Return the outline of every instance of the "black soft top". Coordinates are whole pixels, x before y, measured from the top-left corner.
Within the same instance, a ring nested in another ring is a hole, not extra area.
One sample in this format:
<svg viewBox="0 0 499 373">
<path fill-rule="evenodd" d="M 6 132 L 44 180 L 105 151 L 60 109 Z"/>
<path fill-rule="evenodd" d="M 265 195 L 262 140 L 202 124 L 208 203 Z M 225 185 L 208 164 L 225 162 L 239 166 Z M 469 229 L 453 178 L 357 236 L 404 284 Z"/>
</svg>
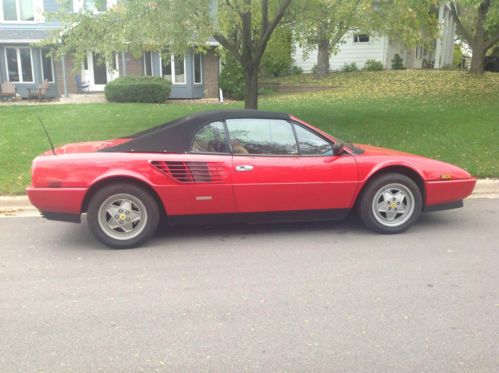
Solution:
<svg viewBox="0 0 499 373">
<path fill-rule="evenodd" d="M 132 135 L 126 136 L 123 138 L 130 138 L 130 141 L 111 147 L 101 149 L 100 152 L 155 152 L 184 153 L 189 151 L 194 134 L 204 125 L 209 123 L 231 119 L 247 118 L 256 119 L 281 119 L 286 120 L 290 119 L 290 114 L 255 110 L 219 110 L 192 114 L 137 133 Z"/>
</svg>

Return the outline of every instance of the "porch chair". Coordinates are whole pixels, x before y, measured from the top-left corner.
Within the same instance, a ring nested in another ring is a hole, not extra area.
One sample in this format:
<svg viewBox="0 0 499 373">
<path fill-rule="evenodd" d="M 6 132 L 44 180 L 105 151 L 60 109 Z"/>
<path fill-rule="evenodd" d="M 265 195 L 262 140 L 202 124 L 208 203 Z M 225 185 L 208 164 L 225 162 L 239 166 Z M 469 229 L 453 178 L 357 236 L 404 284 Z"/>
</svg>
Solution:
<svg viewBox="0 0 499 373">
<path fill-rule="evenodd" d="M 40 87 L 36 88 L 28 88 L 28 99 L 35 99 L 35 98 L 41 101 L 45 98 L 47 98 L 47 93 L 49 86 L 48 79 L 45 79 L 43 83 L 38 86 Z"/>
<path fill-rule="evenodd" d="M 80 75 L 76 75 L 75 78 L 76 87 L 78 91 L 78 93 L 83 93 L 85 92 L 90 93 L 90 84 L 87 82 L 83 82 L 81 81 L 81 77 Z"/>
<path fill-rule="evenodd" d="M 4 82 L 0 84 L 0 99 L 2 100 L 15 99 L 16 95 L 16 87 L 14 83 L 7 81 Z"/>
</svg>

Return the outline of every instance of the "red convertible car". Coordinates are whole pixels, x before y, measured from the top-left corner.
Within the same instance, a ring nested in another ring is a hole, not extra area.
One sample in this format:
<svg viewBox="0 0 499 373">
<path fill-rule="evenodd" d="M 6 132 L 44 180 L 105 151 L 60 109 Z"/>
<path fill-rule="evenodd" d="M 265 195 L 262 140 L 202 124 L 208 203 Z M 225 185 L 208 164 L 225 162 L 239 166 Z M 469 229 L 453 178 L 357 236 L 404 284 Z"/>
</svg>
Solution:
<svg viewBox="0 0 499 373">
<path fill-rule="evenodd" d="M 476 180 L 467 172 L 447 163 L 401 152 L 365 145 L 346 143 L 288 114 L 248 110 L 204 112 L 184 117 L 127 137 L 106 141 L 69 144 L 37 157 L 33 162 L 31 186 L 26 189 L 31 202 L 48 219 L 79 222 L 81 213 L 87 213 L 88 226 L 97 239 L 112 248 L 126 248 L 140 245 L 154 235 L 163 216 L 171 225 L 194 223 L 327 220 L 344 217 L 352 208 L 358 209 L 362 220 L 368 228 L 381 233 L 399 233 L 411 226 L 423 212 L 462 207 L 464 198 L 472 193 Z"/>
</svg>

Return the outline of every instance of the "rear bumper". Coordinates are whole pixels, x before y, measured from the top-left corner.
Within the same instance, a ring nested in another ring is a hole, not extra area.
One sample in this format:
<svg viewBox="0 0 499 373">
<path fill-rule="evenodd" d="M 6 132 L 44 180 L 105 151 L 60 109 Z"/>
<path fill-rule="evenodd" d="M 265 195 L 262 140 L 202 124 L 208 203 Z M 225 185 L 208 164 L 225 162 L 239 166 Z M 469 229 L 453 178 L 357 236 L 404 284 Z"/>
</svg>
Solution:
<svg viewBox="0 0 499 373">
<path fill-rule="evenodd" d="M 424 211 L 431 211 L 432 206 L 435 206 L 435 211 L 438 204 L 443 206 L 447 204 L 452 205 L 452 203 L 458 203 L 467 197 L 472 193 L 476 183 L 476 179 L 472 178 L 468 179 L 439 181 L 429 181 L 425 182 L 426 198 Z"/>
<path fill-rule="evenodd" d="M 46 214 L 51 213 L 55 213 L 73 215 L 79 215 L 81 212 L 82 204 L 88 188 L 42 188 L 28 187 L 26 191 L 31 204 L 41 211 Z"/>
</svg>

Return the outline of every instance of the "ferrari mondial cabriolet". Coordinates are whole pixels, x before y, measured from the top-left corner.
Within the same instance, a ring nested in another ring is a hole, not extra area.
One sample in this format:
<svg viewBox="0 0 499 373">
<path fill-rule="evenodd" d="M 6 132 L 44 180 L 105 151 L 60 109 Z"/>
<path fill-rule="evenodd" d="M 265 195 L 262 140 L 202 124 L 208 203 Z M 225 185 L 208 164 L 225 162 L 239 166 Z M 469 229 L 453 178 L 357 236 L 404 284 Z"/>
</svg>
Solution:
<svg viewBox="0 0 499 373">
<path fill-rule="evenodd" d="M 46 219 L 80 222 L 81 213 L 86 213 L 89 228 L 98 240 L 112 248 L 126 248 L 140 245 L 153 236 L 163 218 L 169 224 L 212 223 L 327 220 L 342 218 L 353 208 L 358 209 L 360 218 L 369 229 L 386 234 L 403 232 L 415 222 L 422 212 L 462 207 L 464 198 L 472 193 L 476 180 L 467 172 L 447 163 L 397 151 L 342 141 L 289 114 L 247 110 L 204 112 L 181 118 L 136 134 L 112 140 L 70 144 L 46 152 L 33 161 L 31 186 L 26 189 L 29 198 Z"/>
</svg>

